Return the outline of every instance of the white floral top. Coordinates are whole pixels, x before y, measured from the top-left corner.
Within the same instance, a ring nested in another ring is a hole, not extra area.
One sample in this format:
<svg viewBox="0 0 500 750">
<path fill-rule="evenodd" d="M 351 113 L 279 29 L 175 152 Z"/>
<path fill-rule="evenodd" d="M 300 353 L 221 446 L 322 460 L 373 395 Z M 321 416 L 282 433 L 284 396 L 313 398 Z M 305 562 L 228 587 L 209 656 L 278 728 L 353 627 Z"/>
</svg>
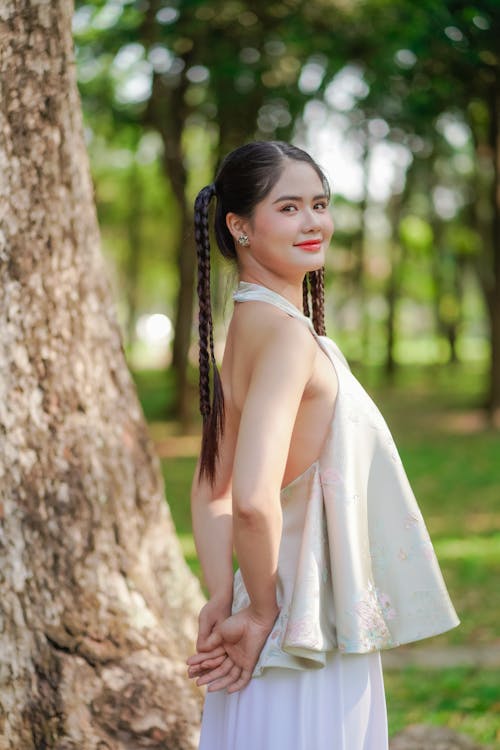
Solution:
<svg viewBox="0 0 500 750">
<path fill-rule="evenodd" d="M 256 678 L 265 668 L 275 666 L 304 669 L 324 667 L 327 652 L 337 649 L 346 653 L 361 653 L 390 648 L 436 635 L 456 627 L 460 622 L 447 591 L 428 532 L 389 429 L 378 408 L 353 374 L 338 346 L 329 337 L 317 335 L 310 319 L 282 296 L 265 286 L 241 281 L 233 295 L 234 301 L 257 300 L 267 301 L 294 316 L 304 320 L 331 361 L 338 378 L 338 392 L 330 430 L 319 458 L 281 492 L 283 528 L 279 555 L 277 597 L 280 613 L 261 653 L 253 673 Z M 234 575 L 232 614 L 250 603 L 239 568 Z"/>
</svg>

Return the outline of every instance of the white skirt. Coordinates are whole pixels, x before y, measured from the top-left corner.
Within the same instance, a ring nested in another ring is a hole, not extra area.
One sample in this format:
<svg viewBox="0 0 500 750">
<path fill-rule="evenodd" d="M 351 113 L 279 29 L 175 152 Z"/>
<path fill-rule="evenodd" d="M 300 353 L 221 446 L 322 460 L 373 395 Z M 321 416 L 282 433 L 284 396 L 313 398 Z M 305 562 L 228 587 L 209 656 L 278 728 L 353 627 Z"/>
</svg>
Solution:
<svg viewBox="0 0 500 750">
<path fill-rule="evenodd" d="M 388 730 L 385 694 L 380 650 L 364 654 L 344 654 L 335 650 L 327 655 L 327 662 L 324 668 L 303 670 L 275 667 L 266 669 L 261 676 L 252 679 L 242 690 L 229 694 L 226 689 L 206 693 L 202 718 L 199 750 L 306 750 L 388 750 Z"/>
</svg>

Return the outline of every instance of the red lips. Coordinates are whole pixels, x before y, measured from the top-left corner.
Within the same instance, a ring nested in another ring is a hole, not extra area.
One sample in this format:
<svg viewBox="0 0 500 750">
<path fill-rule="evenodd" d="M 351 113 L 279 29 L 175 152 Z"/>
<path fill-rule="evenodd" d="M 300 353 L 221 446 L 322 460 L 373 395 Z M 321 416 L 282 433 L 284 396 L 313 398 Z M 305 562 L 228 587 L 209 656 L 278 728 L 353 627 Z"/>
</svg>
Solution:
<svg viewBox="0 0 500 750">
<path fill-rule="evenodd" d="M 309 250 L 317 249 L 321 246 L 322 240 L 318 239 L 314 240 L 311 240 L 305 241 L 301 243 L 297 243 L 296 245 L 305 249 L 311 249 Z"/>
</svg>

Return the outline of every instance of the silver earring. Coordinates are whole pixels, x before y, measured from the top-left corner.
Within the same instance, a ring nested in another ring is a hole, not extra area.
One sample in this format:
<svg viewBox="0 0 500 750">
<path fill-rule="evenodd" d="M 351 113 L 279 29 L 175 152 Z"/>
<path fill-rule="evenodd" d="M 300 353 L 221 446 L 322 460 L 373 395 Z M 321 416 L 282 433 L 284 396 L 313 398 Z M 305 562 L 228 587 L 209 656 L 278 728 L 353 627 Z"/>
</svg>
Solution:
<svg viewBox="0 0 500 750">
<path fill-rule="evenodd" d="M 243 234 L 238 237 L 238 243 L 243 246 L 249 246 L 249 239 L 247 235 L 245 234 Z"/>
</svg>

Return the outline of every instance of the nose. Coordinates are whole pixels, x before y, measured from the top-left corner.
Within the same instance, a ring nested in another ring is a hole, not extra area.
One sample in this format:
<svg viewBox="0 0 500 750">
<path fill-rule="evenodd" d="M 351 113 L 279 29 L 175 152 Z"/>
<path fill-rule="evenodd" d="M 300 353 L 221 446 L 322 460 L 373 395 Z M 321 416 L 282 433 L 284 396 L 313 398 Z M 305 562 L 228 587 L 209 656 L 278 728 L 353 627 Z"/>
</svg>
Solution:
<svg viewBox="0 0 500 750">
<path fill-rule="evenodd" d="M 317 231 L 322 227 L 321 219 L 321 215 L 311 207 L 306 207 L 303 213 L 303 226 L 302 228 L 304 232 L 312 232 Z"/>
</svg>

